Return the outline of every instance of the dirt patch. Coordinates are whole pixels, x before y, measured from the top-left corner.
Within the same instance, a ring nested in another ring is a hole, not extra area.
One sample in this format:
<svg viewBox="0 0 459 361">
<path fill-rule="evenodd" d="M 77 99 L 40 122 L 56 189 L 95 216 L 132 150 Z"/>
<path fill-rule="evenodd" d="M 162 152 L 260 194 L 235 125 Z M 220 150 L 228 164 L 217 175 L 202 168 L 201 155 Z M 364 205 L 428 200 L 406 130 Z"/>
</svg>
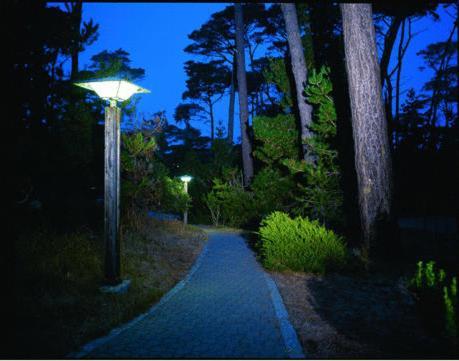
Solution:
<svg viewBox="0 0 459 361">
<path fill-rule="evenodd" d="M 287 273 L 271 272 L 281 294 L 289 314 L 289 318 L 297 332 L 307 358 L 419 358 L 444 356 L 441 342 L 427 334 L 417 314 L 414 301 L 401 280 L 375 276 L 360 278 L 338 275 L 318 276 L 301 273 Z"/>
<path fill-rule="evenodd" d="M 162 292 L 166 292 L 184 277 L 195 260 L 202 250 L 206 240 L 206 236 L 204 232 L 196 228 L 190 226 L 184 227 L 182 222 L 176 221 L 160 221 L 149 218 L 145 218 L 135 231 L 126 235 L 123 250 L 126 255 L 125 260 L 131 260 L 136 264 L 132 265 L 126 262 L 125 268 L 128 273 L 134 272 L 142 274 L 142 279 L 145 287 L 152 286 Z"/>
</svg>

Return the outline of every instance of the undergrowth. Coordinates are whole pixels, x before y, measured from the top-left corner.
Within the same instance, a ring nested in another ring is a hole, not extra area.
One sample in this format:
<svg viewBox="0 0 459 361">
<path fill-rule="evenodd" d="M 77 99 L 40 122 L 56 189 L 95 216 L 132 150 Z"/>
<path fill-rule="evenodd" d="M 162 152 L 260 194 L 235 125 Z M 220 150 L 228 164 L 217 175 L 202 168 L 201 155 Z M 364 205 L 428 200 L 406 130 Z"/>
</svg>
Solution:
<svg viewBox="0 0 459 361">
<path fill-rule="evenodd" d="M 100 293 L 99 288 L 103 280 L 103 235 L 88 228 L 81 228 L 75 231 L 57 232 L 52 228 L 43 227 L 25 232 L 19 236 L 15 246 L 16 250 L 15 295 L 15 354 L 10 356 L 27 358 L 34 357 L 47 358 L 64 357 L 69 352 L 78 350 L 82 344 L 107 333 L 111 329 L 131 319 L 140 313 L 144 312 L 181 278 L 193 261 L 192 255 L 198 252 L 203 242 L 203 234 L 195 229 L 183 226 L 180 222 L 161 222 L 137 215 L 131 215 L 130 219 L 125 219 L 122 228 L 121 257 L 122 276 L 131 280 L 131 286 L 125 294 L 115 295 Z"/>
<path fill-rule="evenodd" d="M 435 261 L 419 261 L 417 264 L 417 269 L 410 281 L 410 289 L 416 294 L 420 311 L 431 332 L 435 333 L 439 333 L 445 336 L 456 350 L 456 355 L 458 346 L 459 328 L 457 277 L 448 275 L 444 269 L 437 267 Z"/>
<path fill-rule="evenodd" d="M 345 266 L 347 257 L 347 251 L 343 239 L 332 231 L 327 229 L 316 221 L 312 221 L 307 218 L 297 217 L 293 219 L 283 212 L 274 212 L 262 221 L 259 232 L 261 239 L 261 251 L 264 265 L 269 269 L 278 270 L 286 270 L 301 271 L 317 273 L 341 269 Z"/>
</svg>

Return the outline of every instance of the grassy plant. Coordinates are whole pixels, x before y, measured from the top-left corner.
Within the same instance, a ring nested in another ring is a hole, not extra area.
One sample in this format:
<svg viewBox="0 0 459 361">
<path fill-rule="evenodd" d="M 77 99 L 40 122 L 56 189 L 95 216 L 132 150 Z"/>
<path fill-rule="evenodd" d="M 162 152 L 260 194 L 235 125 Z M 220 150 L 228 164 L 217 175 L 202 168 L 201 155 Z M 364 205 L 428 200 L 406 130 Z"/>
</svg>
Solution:
<svg viewBox="0 0 459 361">
<path fill-rule="evenodd" d="M 432 329 L 443 328 L 442 332 L 451 340 L 453 344 L 457 344 L 458 330 L 459 321 L 457 315 L 458 302 L 457 295 L 457 277 L 448 277 L 447 273 L 442 269 L 437 269 L 434 261 L 425 262 L 419 261 L 417 264 L 417 269 L 410 283 L 412 290 L 417 294 L 423 315 L 437 315 L 427 322 Z M 443 316 L 438 318 L 438 313 Z"/>
<path fill-rule="evenodd" d="M 420 260 L 417 264 L 417 269 L 416 274 L 414 279 L 414 283 L 419 290 L 422 287 L 423 283 L 423 271 L 424 273 L 423 262 L 421 261 Z"/>
<path fill-rule="evenodd" d="M 103 238 L 101 233 L 94 232 L 87 228 L 61 233 L 45 228 L 22 234 L 15 245 L 16 250 L 15 295 L 16 303 L 15 336 L 17 343 L 14 356 L 30 358 L 62 358 L 70 351 L 78 349 L 83 343 L 105 334 L 111 329 L 145 311 L 165 292 L 184 276 L 203 243 L 203 233 L 190 227 L 184 227 L 181 222 L 161 222 L 139 215 L 132 214 L 128 223 L 124 223 L 122 229 L 121 256 L 121 268 L 123 277 L 131 279 L 132 283 L 127 293 L 119 295 L 102 294 L 99 290 L 103 277 Z"/>
<path fill-rule="evenodd" d="M 443 295 L 445 310 L 445 327 L 447 335 L 454 339 L 457 338 L 458 334 L 457 329 L 458 327 L 456 323 L 456 316 L 455 303 L 451 294 L 447 286 L 443 286 Z"/>
<path fill-rule="evenodd" d="M 436 284 L 436 274 L 434 270 L 435 262 L 433 261 L 431 261 L 426 264 L 425 273 L 426 283 L 428 287 L 433 288 Z"/>
<path fill-rule="evenodd" d="M 261 247 L 264 264 L 268 269 L 302 271 L 318 273 L 323 273 L 330 270 L 338 269 L 344 266 L 347 256 L 346 247 L 342 238 L 336 235 L 333 231 L 329 230 L 322 226 L 316 221 L 311 221 L 307 218 L 296 217 L 295 219 L 290 218 L 286 213 L 280 212 L 274 212 L 263 220 L 259 232 L 262 244 Z"/>
</svg>

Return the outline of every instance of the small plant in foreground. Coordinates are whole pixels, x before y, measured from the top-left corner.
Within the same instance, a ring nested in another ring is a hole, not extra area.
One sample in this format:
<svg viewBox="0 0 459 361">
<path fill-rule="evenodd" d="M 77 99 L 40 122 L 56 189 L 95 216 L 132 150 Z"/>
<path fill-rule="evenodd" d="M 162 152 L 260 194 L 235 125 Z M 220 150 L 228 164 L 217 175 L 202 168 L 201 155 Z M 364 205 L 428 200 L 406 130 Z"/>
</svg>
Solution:
<svg viewBox="0 0 459 361">
<path fill-rule="evenodd" d="M 289 269 L 295 271 L 302 271 L 318 273 L 323 273 L 327 271 L 339 269 L 345 265 L 347 256 L 347 251 L 343 239 L 332 231 L 327 229 L 316 221 L 312 221 L 307 218 L 297 217 L 293 219 L 283 212 L 274 212 L 262 221 L 259 233 L 261 237 L 261 248 L 264 259 L 264 264 L 267 268 L 277 270 L 284 270 Z"/>
<path fill-rule="evenodd" d="M 420 260 L 417 264 L 417 269 L 413 277 L 410 282 L 411 289 L 415 292 L 418 297 L 419 303 L 425 314 L 436 314 L 440 313 L 443 317 L 443 326 L 440 322 L 440 327 L 444 328 L 444 332 L 448 338 L 452 340 L 453 344 L 457 344 L 459 322 L 457 312 L 458 305 L 457 290 L 457 277 L 448 277 L 446 273 L 443 269 L 436 269 L 434 260 L 426 263 Z"/>
<path fill-rule="evenodd" d="M 443 294 L 445 309 L 445 324 L 446 332 L 450 337 L 454 338 L 458 338 L 458 327 L 456 323 L 456 314 L 455 305 L 457 302 L 453 294 L 449 291 L 448 287 L 444 286 L 443 289 Z"/>
</svg>

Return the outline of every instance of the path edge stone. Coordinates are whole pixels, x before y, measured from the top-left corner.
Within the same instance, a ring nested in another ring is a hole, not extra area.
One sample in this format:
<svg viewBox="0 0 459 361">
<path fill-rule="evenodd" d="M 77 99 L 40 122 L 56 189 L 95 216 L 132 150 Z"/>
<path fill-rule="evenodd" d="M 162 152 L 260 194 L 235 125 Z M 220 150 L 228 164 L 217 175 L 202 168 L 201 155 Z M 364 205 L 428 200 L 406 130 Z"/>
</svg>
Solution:
<svg viewBox="0 0 459 361">
<path fill-rule="evenodd" d="M 290 322 L 288 317 L 288 313 L 283 302 L 282 298 L 274 281 L 266 271 L 263 271 L 265 278 L 267 284 L 269 289 L 271 298 L 275 311 L 276 316 L 278 319 L 280 327 L 282 337 L 288 354 L 291 359 L 305 359 L 302 347 L 300 343 L 295 330 Z"/>
<path fill-rule="evenodd" d="M 170 290 L 155 304 L 147 311 L 124 324 L 111 330 L 108 335 L 96 339 L 87 343 L 81 347 L 79 351 L 67 354 L 66 358 L 77 359 L 83 358 L 97 348 L 113 339 L 115 337 L 132 327 L 147 316 L 155 312 L 159 307 L 165 303 L 184 287 L 190 280 L 193 275 L 199 268 L 205 256 L 208 252 L 208 242 L 204 246 L 202 251 L 186 276 Z"/>
</svg>

